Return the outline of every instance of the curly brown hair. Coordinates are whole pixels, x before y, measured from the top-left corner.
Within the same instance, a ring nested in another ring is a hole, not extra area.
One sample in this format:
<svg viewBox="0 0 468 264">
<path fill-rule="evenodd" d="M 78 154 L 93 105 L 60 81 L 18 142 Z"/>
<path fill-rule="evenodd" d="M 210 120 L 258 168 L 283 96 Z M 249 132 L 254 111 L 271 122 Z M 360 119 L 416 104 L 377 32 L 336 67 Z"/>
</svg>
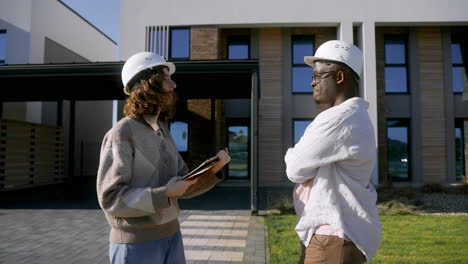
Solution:
<svg viewBox="0 0 468 264">
<path fill-rule="evenodd" d="M 176 96 L 174 92 L 162 92 L 162 83 L 164 76 L 163 68 L 169 69 L 165 66 L 160 66 L 144 72 L 138 77 L 136 82 L 137 84 L 136 88 L 132 91 L 130 96 L 126 99 L 126 103 L 124 107 L 124 114 L 128 117 L 139 120 L 142 120 L 144 115 L 155 115 L 159 112 L 158 119 L 165 120 L 171 119 L 175 113 Z M 132 85 L 136 84 L 134 81 Z"/>
</svg>

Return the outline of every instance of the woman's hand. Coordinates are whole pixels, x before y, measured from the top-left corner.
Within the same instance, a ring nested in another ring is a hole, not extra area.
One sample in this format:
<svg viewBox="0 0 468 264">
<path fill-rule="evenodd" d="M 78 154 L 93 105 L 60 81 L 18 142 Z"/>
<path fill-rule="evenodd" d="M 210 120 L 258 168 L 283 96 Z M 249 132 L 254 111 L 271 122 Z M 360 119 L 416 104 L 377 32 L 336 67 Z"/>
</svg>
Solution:
<svg viewBox="0 0 468 264">
<path fill-rule="evenodd" d="M 198 180 L 198 179 L 187 181 L 180 180 L 181 177 L 172 177 L 174 178 L 170 179 L 166 186 L 166 192 L 168 197 L 171 198 L 180 196 L 185 193 L 185 192 L 191 185 L 195 184 Z"/>
<path fill-rule="evenodd" d="M 220 170 L 228 163 L 231 161 L 231 157 L 227 154 L 229 153 L 228 148 L 225 148 L 225 149 L 218 152 L 217 156 L 219 160 L 217 163 L 213 168 L 213 172 L 216 173 Z"/>
</svg>

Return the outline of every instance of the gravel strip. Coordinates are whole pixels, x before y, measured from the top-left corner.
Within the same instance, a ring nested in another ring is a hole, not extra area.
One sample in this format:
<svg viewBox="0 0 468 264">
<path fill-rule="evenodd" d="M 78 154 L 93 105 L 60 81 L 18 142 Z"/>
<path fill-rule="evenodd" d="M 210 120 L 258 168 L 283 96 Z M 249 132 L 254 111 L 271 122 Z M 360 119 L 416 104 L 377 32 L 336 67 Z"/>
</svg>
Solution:
<svg viewBox="0 0 468 264">
<path fill-rule="evenodd" d="M 439 193 L 433 193 L 431 194 L 424 194 L 423 200 L 424 204 L 427 208 L 423 214 L 440 215 L 468 215 L 468 195 L 457 194 Z"/>
</svg>

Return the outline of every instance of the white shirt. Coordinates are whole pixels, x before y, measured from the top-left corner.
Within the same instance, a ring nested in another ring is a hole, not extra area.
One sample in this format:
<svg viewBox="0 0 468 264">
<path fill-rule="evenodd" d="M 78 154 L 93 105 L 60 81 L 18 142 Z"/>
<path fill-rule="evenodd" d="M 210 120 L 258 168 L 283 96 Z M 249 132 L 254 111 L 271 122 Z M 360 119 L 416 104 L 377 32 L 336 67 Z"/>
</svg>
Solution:
<svg viewBox="0 0 468 264">
<path fill-rule="evenodd" d="M 298 213 L 298 223 L 295 229 L 303 244 L 307 247 L 318 226 L 329 225 L 337 230 L 341 230 L 363 253 L 369 262 L 375 257 L 381 238 L 381 226 L 376 203 L 377 197 L 376 191 L 370 181 L 371 174 L 376 162 L 376 146 L 373 127 L 366 109 L 369 104 L 360 98 L 356 97 L 347 100 L 341 104 L 321 112 L 306 129 L 304 135 L 296 145 L 288 150 L 285 157 L 287 177 L 293 182 L 297 183 L 296 189 L 301 187 L 302 182 L 306 185 L 313 179 L 306 204 L 297 206 L 304 209 Z"/>
</svg>

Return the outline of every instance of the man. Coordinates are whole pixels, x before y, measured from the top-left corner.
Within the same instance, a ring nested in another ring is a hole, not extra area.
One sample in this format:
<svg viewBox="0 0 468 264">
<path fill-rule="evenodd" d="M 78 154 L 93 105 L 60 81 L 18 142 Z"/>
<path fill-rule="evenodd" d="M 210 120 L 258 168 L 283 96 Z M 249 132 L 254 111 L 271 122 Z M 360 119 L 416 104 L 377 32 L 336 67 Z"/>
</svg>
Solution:
<svg viewBox="0 0 468 264">
<path fill-rule="evenodd" d="M 342 41 L 327 41 L 317 49 L 315 56 L 305 56 L 305 63 L 313 67 L 313 96 L 315 103 L 328 105 L 330 108 L 320 113 L 306 129 L 303 136 L 296 145 L 288 150 L 285 157 L 287 176 L 296 186 L 294 193 L 294 203 L 298 220 L 296 230 L 303 245 L 300 263 L 364 263 L 366 259 L 370 262 L 376 254 L 381 238 L 381 227 L 376 204 L 377 194 L 370 180 L 376 159 L 376 149 L 374 130 L 367 112 L 368 103 L 358 97 L 358 82 L 361 75 L 363 59 L 362 52 L 355 45 Z"/>
<path fill-rule="evenodd" d="M 167 62 L 159 55 L 148 52 L 142 52 L 134 55 L 127 60 L 122 70 L 122 78 L 125 93 L 129 95 L 124 110 L 126 117 L 121 120 L 105 135 L 102 146 L 97 181 L 97 192 L 99 203 L 111 227 L 110 234 L 109 256 L 111 263 L 185 263 L 184 249 L 177 216 L 179 209 L 176 198 L 189 198 L 207 191 L 224 177 L 214 174 L 231 160 L 224 149 L 217 154 L 219 161 L 213 170 L 192 181 L 181 181 L 179 177 L 189 172 L 178 151 L 168 128 L 167 120 L 171 118 L 174 112 L 175 97 L 173 92 L 177 85 L 170 79 L 175 70 L 174 64 Z"/>
</svg>

